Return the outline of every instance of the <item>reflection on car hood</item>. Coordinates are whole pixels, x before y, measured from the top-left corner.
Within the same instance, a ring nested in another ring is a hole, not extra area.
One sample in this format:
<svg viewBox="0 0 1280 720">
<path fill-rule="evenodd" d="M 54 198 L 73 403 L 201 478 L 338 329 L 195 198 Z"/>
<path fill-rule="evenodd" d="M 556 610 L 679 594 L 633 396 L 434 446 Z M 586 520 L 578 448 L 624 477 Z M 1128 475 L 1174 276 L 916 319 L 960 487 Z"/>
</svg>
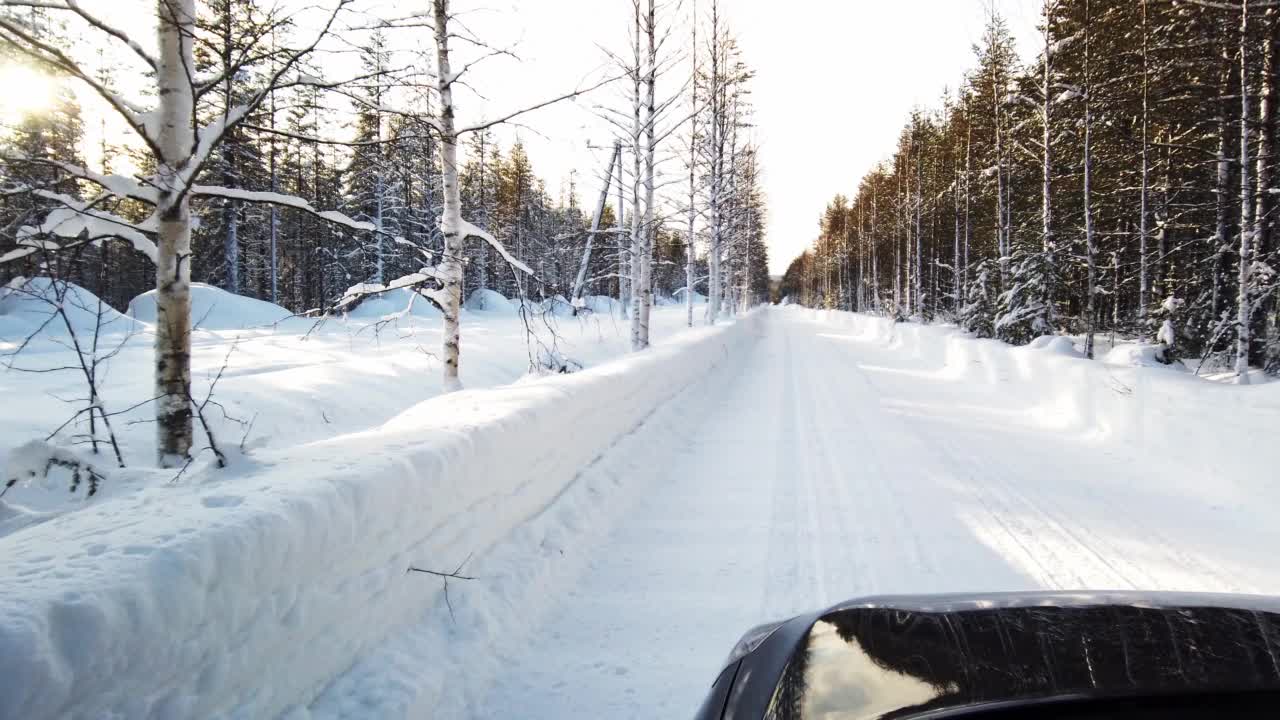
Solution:
<svg viewBox="0 0 1280 720">
<path fill-rule="evenodd" d="M 840 605 L 822 615 L 792 655 L 771 700 L 767 718 L 845 720 L 911 716 L 992 703 L 1028 702 L 1078 698 L 1280 689 L 1280 606 L 1274 599 L 1248 596 L 1185 594 L 1030 594 L 877 598 Z"/>
</svg>

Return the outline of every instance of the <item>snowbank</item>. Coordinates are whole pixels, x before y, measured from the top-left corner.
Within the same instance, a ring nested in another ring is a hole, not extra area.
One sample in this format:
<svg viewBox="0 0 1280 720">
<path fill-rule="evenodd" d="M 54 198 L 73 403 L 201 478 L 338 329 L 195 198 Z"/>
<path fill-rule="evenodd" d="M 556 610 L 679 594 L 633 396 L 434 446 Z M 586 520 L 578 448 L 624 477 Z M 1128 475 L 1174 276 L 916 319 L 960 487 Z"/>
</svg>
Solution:
<svg viewBox="0 0 1280 720">
<path fill-rule="evenodd" d="M 92 336 L 101 311 L 101 333 L 122 333 L 139 330 L 138 324 L 123 315 L 88 290 L 69 282 L 55 282 L 49 278 L 37 277 L 17 281 L 0 289 L 0 339 L 19 341 L 39 329 L 43 335 L 56 337 L 67 335 L 66 323 L 56 315 L 56 304 L 61 303 L 77 335 Z"/>
<path fill-rule="evenodd" d="M 235 294 L 204 283 L 191 283 L 192 324 L 194 328 L 210 330 L 232 330 L 268 326 L 290 317 L 292 313 L 284 308 L 269 302 Z M 129 304 L 128 315 L 140 321 L 154 325 L 157 316 L 156 301 L 156 291 L 152 290 L 135 297 Z"/>
<path fill-rule="evenodd" d="M 272 717 L 316 697 L 330 680 L 389 634 L 418 620 L 439 600 L 439 579 L 407 571 L 410 566 L 451 570 L 473 553 L 476 559 L 552 504 L 586 466 L 662 404 L 754 341 L 760 313 L 746 315 L 733 325 L 692 330 L 670 342 L 586 371 L 489 390 L 459 392 L 425 401 L 376 429 L 251 458 L 253 464 L 239 477 L 208 475 L 105 502 L 0 539 L 0 717 Z M 497 576 L 480 579 L 498 593 L 513 579 Z"/>
<path fill-rule="evenodd" d="M 556 317 L 572 317 L 576 315 L 576 309 L 567 299 L 560 295 L 554 297 L 545 299 L 541 302 L 540 307 L 541 311 Z"/>
<path fill-rule="evenodd" d="M 675 300 L 680 303 L 684 303 L 686 290 L 684 287 L 676 290 L 673 294 Z M 693 293 L 693 298 L 694 304 L 703 304 L 707 302 L 707 298 L 695 290 Z"/>
<path fill-rule="evenodd" d="M 614 297 L 600 295 L 586 296 L 583 300 L 584 306 L 593 313 L 608 315 L 617 315 L 621 313 L 622 309 L 621 301 Z"/>
<path fill-rule="evenodd" d="M 1103 356 L 1103 362 L 1110 365 L 1140 367 L 1163 367 L 1184 368 L 1183 364 L 1170 365 L 1160 360 L 1164 352 L 1165 346 L 1160 344 L 1138 343 L 1123 343 L 1113 347 Z"/>
<path fill-rule="evenodd" d="M 444 317 L 439 309 L 428 300 L 409 288 L 397 288 L 365 299 L 345 315 L 349 319 L 359 321 L 380 321 L 407 315 L 412 317 L 438 319 Z"/>
<path fill-rule="evenodd" d="M 479 288 L 471 293 L 464 304 L 466 310 L 474 312 L 486 312 L 507 315 L 512 315 L 516 314 L 515 306 L 504 296 L 496 291 L 484 288 Z"/>
<path fill-rule="evenodd" d="M 811 311 L 792 306 L 782 312 L 805 312 L 824 322 L 847 328 L 859 339 L 883 343 L 921 359 L 932 374 L 958 382 L 1002 386 L 1001 392 L 1019 400 L 1014 410 L 1029 425 L 1076 433 L 1125 448 L 1138 457 L 1185 458 L 1201 471 L 1186 475 L 1216 485 L 1224 496 L 1257 497 L 1257 467 L 1280 467 L 1280 444 L 1258 447 L 1256 427 L 1269 425 L 1263 418 L 1280 419 L 1280 382 L 1257 386 L 1236 386 L 1202 379 L 1173 366 L 1160 365 L 1150 357 L 1153 346 L 1120 345 L 1100 360 L 1085 360 L 1065 337 L 1039 341 L 1034 346 L 1014 347 L 996 340 L 975 339 L 953 326 L 927 326 L 911 323 L 894 323 L 887 318 L 836 311 Z M 1168 487 L 1169 492 L 1194 492 L 1197 488 Z"/>
</svg>

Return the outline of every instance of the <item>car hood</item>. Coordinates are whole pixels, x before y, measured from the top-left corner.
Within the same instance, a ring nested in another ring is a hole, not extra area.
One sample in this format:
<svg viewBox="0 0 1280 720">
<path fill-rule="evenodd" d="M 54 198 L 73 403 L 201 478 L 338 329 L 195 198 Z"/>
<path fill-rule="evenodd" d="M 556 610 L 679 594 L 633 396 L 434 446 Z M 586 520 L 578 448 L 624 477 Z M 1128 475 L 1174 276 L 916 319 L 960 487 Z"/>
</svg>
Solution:
<svg viewBox="0 0 1280 720">
<path fill-rule="evenodd" d="M 798 633 L 770 698 L 766 718 L 818 718 L 943 717 L 961 709 L 1006 704 L 1028 704 L 1092 698 L 1268 690 L 1280 690 L 1280 602 L 1263 596 L 1150 593 L 1015 593 L 1009 594 L 875 597 L 843 603 L 806 619 L 808 633 Z"/>
</svg>

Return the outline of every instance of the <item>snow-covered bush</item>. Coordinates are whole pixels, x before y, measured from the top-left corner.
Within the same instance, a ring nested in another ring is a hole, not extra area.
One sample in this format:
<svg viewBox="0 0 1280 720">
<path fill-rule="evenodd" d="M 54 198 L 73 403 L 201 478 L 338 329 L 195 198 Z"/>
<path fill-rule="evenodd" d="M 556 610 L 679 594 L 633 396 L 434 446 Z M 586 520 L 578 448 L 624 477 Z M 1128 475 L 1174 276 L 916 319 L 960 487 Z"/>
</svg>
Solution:
<svg viewBox="0 0 1280 720">
<path fill-rule="evenodd" d="M 94 460 L 65 447 L 57 446 L 41 440 L 32 440 L 9 451 L 4 471 L 1 494 L 20 482 L 27 484 L 38 483 L 52 489 L 51 471 L 58 467 L 69 472 L 69 491 L 74 494 L 84 484 L 87 497 L 91 497 L 98 491 L 100 483 L 105 479 L 105 473 Z"/>
</svg>

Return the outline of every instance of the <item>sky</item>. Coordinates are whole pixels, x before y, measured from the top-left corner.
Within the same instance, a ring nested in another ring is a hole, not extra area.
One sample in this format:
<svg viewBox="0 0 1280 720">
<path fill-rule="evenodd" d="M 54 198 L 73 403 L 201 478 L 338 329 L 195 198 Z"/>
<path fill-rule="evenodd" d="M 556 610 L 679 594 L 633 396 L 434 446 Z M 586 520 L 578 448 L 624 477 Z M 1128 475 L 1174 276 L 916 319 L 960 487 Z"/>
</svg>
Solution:
<svg viewBox="0 0 1280 720">
<path fill-rule="evenodd" d="M 1007 19 L 1025 59 L 1035 55 L 1039 0 L 788 0 L 783 4 L 767 0 L 721 0 L 724 15 L 755 75 L 750 87 L 754 106 L 754 140 L 759 147 L 767 208 L 771 273 L 778 274 L 816 238 L 818 217 L 835 193 L 852 194 L 862 176 L 888 155 L 913 106 L 935 106 L 946 87 L 954 88 L 974 62 L 972 44 L 979 39 L 989 2 Z M 626 0 L 453 0 L 453 10 L 469 30 L 492 46 L 512 50 L 515 57 L 501 56 L 485 61 L 467 75 L 471 90 L 457 93 L 459 122 L 464 124 L 526 106 L 594 83 L 617 72 L 606 52 L 627 53 L 631 3 Z M 572 181 L 579 201 L 586 206 L 595 197 L 612 140 L 612 127 L 601 119 L 603 107 L 629 109 L 621 81 L 577 100 L 542 109 L 497 132 L 504 145 L 520 138 L 552 196 L 563 197 Z M 85 5 L 123 27 L 145 29 L 144 41 L 151 41 L 153 4 L 146 0 L 96 0 Z M 712 0 L 659 0 L 672 20 L 672 52 L 685 53 L 693 2 L 704 16 Z M 362 0 L 360 8 L 385 17 L 402 16 L 427 0 Z M 401 49 L 433 49 L 425 30 L 399 31 L 390 42 Z M 659 81 L 659 98 L 682 91 L 687 65 Z M 328 61 L 331 76 L 348 74 L 355 56 L 341 52 Z M 475 57 L 480 50 L 458 43 L 454 65 Z M 669 159 L 664 167 L 679 174 L 679 159 Z M 678 152 L 679 135 L 672 135 L 670 152 Z"/>
<path fill-rule="evenodd" d="M 955 88 L 974 61 L 972 46 L 980 37 L 988 3 L 984 0 L 790 0 L 782 4 L 760 0 L 722 0 L 724 10 L 755 75 L 751 88 L 755 109 L 755 141 L 759 143 L 769 215 L 770 270 L 777 275 L 815 239 L 819 214 L 836 193 L 852 194 L 862 176 L 889 154 L 913 106 L 935 106 L 946 87 Z M 508 1 L 483 17 L 484 24 L 519 24 L 521 63 L 503 61 L 504 76 L 494 76 L 495 85 L 508 83 L 527 95 L 573 85 L 582 72 L 599 66 L 600 45 L 616 50 L 626 49 L 630 3 L 625 0 L 540 0 L 536 3 Z M 558 189 L 572 168 L 579 168 L 579 198 L 590 198 L 595 192 L 583 190 L 607 160 L 604 151 L 588 152 L 586 142 L 607 143 L 607 129 L 592 117 L 588 101 L 575 107 L 557 108 L 528 118 L 528 124 L 546 137 L 517 129 L 550 190 Z M 996 9 L 1006 18 L 1026 59 L 1036 53 L 1039 0 L 993 0 Z M 619 104 L 619 94 L 605 91 L 597 100 Z M 692 0 L 684 0 L 684 17 Z M 698 0 L 702 11 L 710 0 Z"/>
</svg>

